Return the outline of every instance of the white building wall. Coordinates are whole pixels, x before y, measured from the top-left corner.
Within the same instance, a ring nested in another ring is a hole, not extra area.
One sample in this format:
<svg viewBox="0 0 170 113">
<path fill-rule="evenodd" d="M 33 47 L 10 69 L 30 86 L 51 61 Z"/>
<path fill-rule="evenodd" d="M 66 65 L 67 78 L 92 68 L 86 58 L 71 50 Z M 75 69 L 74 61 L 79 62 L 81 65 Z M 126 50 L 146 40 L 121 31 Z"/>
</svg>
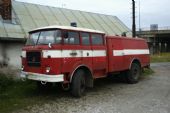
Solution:
<svg viewBox="0 0 170 113">
<path fill-rule="evenodd" d="M 6 50 L 7 54 L 7 55 L 9 59 L 8 65 L 11 66 L 15 67 L 16 68 L 21 68 L 21 57 L 20 59 L 22 48 L 24 44 L 20 43 L 12 43 L 14 44 L 9 44 L 7 47 L 7 52 Z"/>
<path fill-rule="evenodd" d="M 21 57 L 20 59 L 22 47 L 24 46 L 24 43 L 20 42 L 2 42 L 4 43 L 0 43 L 0 59 L 1 63 L 0 61 L 1 65 L 3 65 L 5 67 L 9 67 L 17 69 L 20 69 L 21 67 Z"/>
</svg>

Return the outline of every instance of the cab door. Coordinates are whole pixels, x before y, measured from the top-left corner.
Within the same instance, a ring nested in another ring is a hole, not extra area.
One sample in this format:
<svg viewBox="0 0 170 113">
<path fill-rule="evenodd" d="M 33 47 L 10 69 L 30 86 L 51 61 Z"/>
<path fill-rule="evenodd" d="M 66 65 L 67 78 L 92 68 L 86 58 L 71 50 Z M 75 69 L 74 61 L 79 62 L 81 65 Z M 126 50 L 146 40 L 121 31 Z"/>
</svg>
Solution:
<svg viewBox="0 0 170 113">
<path fill-rule="evenodd" d="M 82 64 L 88 67 L 88 68 L 92 69 L 92 57 L 93 53 L 92 55 L 92 49 L 90 41 L 90 33 L 85 32 L 81 32 L 80 34 L 81 40 L 81 44 L 82 48 L 81 46 L 82 50 Z"/>
<path fill-rule="evenodd" d="M 107 66 L 107 60 L 106 56 L 107 56 L 106 52 L 106 48 L 104 39 L 104 35 L 102 34 L 91 34 L 92 50 L 93 57 L 92 59 L 94 74 L 95 77 L 97 78 L 106 76 Z"/>
<path fill-rule="evenodd" d="M 62 72 L 65 73 L 72 72 L 76 67 L 77 66 L 80 64 L 81 64 L 82 60 L 82 49 L 80 44 L 80 40 L 79 33 L 78 31 L 70 31 L 64 30 L 62 34 L 63 34 L 63 44 L 61 52 L 62 60 L 63 64 L 62 62 Z"/>
</svg>

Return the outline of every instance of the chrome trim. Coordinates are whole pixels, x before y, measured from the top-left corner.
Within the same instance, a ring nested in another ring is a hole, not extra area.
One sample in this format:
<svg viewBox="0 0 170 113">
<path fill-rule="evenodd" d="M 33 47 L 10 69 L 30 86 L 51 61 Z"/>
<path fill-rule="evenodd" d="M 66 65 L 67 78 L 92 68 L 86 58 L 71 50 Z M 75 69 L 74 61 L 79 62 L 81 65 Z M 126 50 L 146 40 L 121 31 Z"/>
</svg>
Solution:
<svg viewBox="0 0 170 113">
<path fill-rule="evenodd" d="M 29 72 L 21 71 L 20 77 L 23 78 L 33 80 L 39 81 L 50 82 L 63 82 L 64 80 L 64 74 L 54 75 L 52 75 L 42 74 Z"/>
</svg>

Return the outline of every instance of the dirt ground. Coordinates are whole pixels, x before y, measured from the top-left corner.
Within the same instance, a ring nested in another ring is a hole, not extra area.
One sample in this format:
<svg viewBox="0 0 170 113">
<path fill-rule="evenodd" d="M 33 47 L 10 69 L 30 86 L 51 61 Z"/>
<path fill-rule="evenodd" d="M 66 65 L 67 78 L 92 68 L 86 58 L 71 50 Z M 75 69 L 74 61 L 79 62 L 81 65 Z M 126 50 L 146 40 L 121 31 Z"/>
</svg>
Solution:
<svg viewBox="0 0 170 113">
<path fill-rule="evenodd" d="M 50 100 L 48 100 L 40 105 L 36 105 L 17 111 L 17 113 L 170 113 L 170 63 L 155 63 L 151 65 L 151 67 L 155 72 L 154 74 L 148 77 L 146 77 L 142 78 L 138 84 L 135 84 L 131 85 L 120 82 L 116 82 L 113 80 L 104 79 L 96 81 L 95 86 L 94 88 L 90 89 L 88 89 L 85 95 L 81 98 L 77 99 L 78 98 L 74 98 L 68 93 L 70 92 L 66 92 L 59 90 L 58 89 L 58 93 L 54 99 Z"/>
</svg>

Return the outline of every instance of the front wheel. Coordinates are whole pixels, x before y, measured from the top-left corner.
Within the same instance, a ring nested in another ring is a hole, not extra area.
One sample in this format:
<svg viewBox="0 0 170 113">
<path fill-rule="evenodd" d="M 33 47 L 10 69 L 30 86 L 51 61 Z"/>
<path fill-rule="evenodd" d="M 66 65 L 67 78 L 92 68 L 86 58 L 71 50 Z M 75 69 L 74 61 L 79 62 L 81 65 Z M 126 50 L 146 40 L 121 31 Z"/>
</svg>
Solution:
<svg viewBox="0 0 170 113">
<path fill-rule="evenodd" d="M 72 82 L 71 85 L 71 92 L 73 96 L 77 97 L 81 97 L 84 93 L 86 85 L 85 84 L 85 78 L 84 74 L 85 76 L 84 70 L 80 69 L 78 70 L 77 70 L 73 76 Z"/>
<path fill-rule="evenodd" d="M 141 68 L 139 64 L 137 63 L 133 63 L 132 62 L 131 69 L 127 71 L 126 75 L 127 79 L 127 82 L 131 84 L 137 83 L 139 80 L 139 78 L 141 74 Z"/>
</svg>

